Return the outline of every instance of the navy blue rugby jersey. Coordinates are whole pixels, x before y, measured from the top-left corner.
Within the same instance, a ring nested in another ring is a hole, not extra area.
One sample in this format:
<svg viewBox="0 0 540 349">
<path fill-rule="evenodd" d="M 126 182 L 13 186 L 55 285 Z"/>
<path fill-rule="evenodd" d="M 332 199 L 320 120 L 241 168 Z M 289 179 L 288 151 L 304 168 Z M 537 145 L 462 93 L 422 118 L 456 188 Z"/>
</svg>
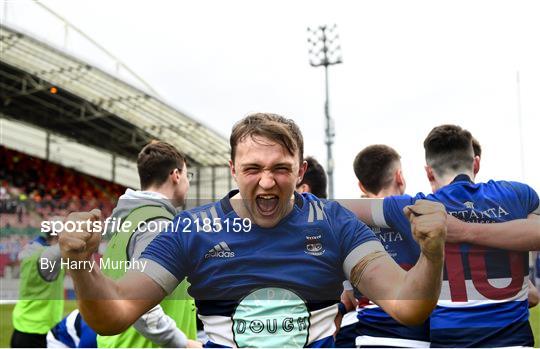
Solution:
<svg viewBox="0 0 540 349">
<path fill-rule="evenodd" d="M 417 341 L 413 343 L 415 347 L 425 346 L 429 346 L 429 320 L 418 326 L 405 326 L 396 321 L 381 308 L 374 304 L 370 304 L 358 310 L 357 317 L 359 321 L 356 325 L 356 335 L 391 339 L 392 345 L 399 345 L 399 339 L 404 339 Z M 414 239 L 410 230 L 399 231 L 394 229 L 373 227 L 373 230 L 387 252 L 404 270 L 408 270 L 414 266 L 419 258 L 420 252 L 419 246 Z M 410 346 L 410 342 L 405 342 L 401 343 L 404 347 Z M 384 340 L 381 340 L 379 345 L 384 345 Z"/>
<path fill-rule="evenodd" d="M 145 273 L 170 293 L 185 276 L 190 283 L 189 294 L 195 298 L 201 320 L 210 339 L 209 346 L 268 347 L 327 347 L 333 344 L 334 321 L 342 288 L 342 281 L 347 278 L 354 265 L 369 253 L 384 250 L 372 231 L 349 211 L 335 202 L 323 201 L 310 194 L 296 194 L 293 210 L 273 228 L 261 228 L 245 219 L 241 219 L 232 208 L 230 200 L 238 191 L 233 191 L 220 201 L 180 213 L 174 220 L 170 229 L 162 233 L 152 241 L 142 255 L 148 262 Z"/>
<path fill-rule="evenodd" d="M 438 304 L 430 318 L 430 335 L 431 345 L 435 347 L 490 347 L 513 346 L 533 346 L 533 338 L 528 320 L 528 253 L 510 251 L 463 243 L 459 244 L 447 243 L 445 250 L 445 264 L 441 294 Z M 438 201 L 444 204 L 448 213 L 464 221 L 482 223 L 494 223 L 525 218 L 531 213 L 540 214 L 539 199 L 537 193 L 527 185 L 515 182 L 501 181 L 490 181 L 486 183 L 473 183 L 467 175 L 458 175 L 452 183 L 427 196 L 421 193 L 413 197 L 406 195 L 385 198 L 380 213 L 374 213 L 374 219 L 380 221 L 381 225 L 401 231 L 410 230 L 410 225 L 402 211 L 403 207 L 413 204 L 416 200 L 423 199 Z"/>
</svg>

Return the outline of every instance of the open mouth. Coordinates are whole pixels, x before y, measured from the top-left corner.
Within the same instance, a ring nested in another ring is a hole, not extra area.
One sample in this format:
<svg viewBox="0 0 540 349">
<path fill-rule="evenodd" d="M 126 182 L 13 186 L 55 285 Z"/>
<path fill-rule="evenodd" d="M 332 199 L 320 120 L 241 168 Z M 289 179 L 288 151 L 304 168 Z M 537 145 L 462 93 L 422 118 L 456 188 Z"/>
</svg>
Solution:
<svg viewBox="0 0 540 349">
<path fill-rule="evenodd" d="M 256 198 L 256 203 L 259 213 L 264 216 L 269 216 L 273 214 L 277 209 L 279 201 L 279 197 L 275 195 L 258 195 Z"/>
</svg>

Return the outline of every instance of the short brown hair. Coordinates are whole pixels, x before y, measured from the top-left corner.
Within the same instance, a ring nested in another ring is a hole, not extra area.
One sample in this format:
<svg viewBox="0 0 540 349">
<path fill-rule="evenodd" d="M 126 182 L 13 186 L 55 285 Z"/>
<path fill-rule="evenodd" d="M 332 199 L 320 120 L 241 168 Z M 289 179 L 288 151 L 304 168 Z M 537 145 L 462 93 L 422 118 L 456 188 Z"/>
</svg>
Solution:
<svg viewBox="0 0 540 349">
<path fill-rule="evenodd" d="M 476 138 L 473 137 L 472 139 L 472 143 L 474 155 L 475 156 L 481 157 L 482 153 L 482 148 L 479 142 Z"/>
<path fill-rule="evenodd" d="M 300 130 L 293 120 L 285 118 L 277 114 L 263 113 L 255 113 L 248 116 L 236 123 L 233 128 L 230 139 L 231 155 L 231 160 L 234 162 L 236 150 L 236 146 L 247 137 L 260 136 L 271 140 L 281 145 L 293 156 L 297 150 L 300 164 L 303 160 L 303 138 Z"/>
<path fill-rule="evenodd" d="M 295 187 L 299 188 L 303 183 L 309 185 L 312 194 L 319 198 L 327 199 L 327 176 L 325 171 L 323 167 L 315 158 L 311 157 L 306 157 L 305 161 L 307 162 L 308 166 L 306 171 L 301 182 Z"/>
<path fill-rule="evenodd" d="M 472 136 L 470 132 L 456 125 L 442 125 L 432 129 L 424 141 L 425 155 L 427 164 L 432 167 L 435 172 L 441 176 L 450 171 L 454 171 L 467 170 L 471 168 L 473 163 L 474 155 Z"/>
<path fill-rule="evenodd" d="M 395 163 L 401 159 L 400 155 L 392 148 L 386 145 L 376 144 L 365 148 L 358 153 L 353 163 L 353 169 L 358 180 L 367 191 L 376 195 L 383 189 L 392 183 L 394 173 L 393 172 Z"/>
<path fill-rule="evenodd" d="M 166 181 L 172 170 L 177 169 L 182 170 L 186 160 L 185 156 L 172 145 L 161 141 L 153 140 L 142 149 L 138 155 L 137 164 L 138 171 L 141 187 L 143 190 L 153 185 L 162 185 Z"/>
</svg>

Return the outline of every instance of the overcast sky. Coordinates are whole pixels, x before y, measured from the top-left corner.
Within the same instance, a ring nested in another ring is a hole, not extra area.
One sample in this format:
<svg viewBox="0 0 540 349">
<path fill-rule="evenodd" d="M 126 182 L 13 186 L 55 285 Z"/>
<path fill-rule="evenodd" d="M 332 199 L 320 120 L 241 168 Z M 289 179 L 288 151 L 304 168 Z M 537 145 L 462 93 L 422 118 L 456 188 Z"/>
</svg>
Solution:
<svg viewBox="0 0 540 349">
<path fill-rule="evenodd" d="M 524 181 L 540 191 L 540 44 L 540 4 L 536 1 L 327 1 L 90 1 L 54 1 L 43 2 L 83 31 L 119 58 L 152 85 L 163 100 L 228 137 L 232 124 L 250 112 L 261 111 L 275 112 L 294 119 L 300 126 L 304 134 L 306 155 L 313 155 L 326 165 L 326 152 L 324 142 L 324 77 L 322 68 L 311 68 L 308 60 L 306 27 L 325 23 L 338 24 L 344 63 L 330 68 L 331 114 L 335 121 L 336 138 L 334 147 L 336 197 L 357 198 L 359 194 L 351 164 L 357 152 L 369 144 L 380 143 L 391 145 L 401 154 L 409 193 L 430 190 L 425 175 L 422 142 L 432 127 L 445 123 L 455 123 L 470 130 L 483 146 L 482 168 L 478 179 L 484 181 L 492 178 Z M 63 27 L 40 7 L 25 0 L 2 3 L 3 19 L 57 45 L 63 45 Z M 75 34 L 69 34 L 66 50 L 105 69 L 113 68 L 91 50 L 79 44 Z M 519 127 L 517 70 L 520 74 L 522 128 Z M 521 140 L 524 148 L 522 163 Z"/>
</svg>

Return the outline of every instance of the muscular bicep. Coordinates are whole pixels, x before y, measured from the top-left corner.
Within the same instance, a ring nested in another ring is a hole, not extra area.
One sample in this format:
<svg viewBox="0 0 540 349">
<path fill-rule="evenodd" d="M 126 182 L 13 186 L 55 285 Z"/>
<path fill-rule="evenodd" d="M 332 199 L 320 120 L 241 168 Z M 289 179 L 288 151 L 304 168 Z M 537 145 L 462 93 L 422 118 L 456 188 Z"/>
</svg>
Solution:
<svg viewBox="0 0 540 349">
<path fill-rule="evenodd" d="M 425 321 L 435 306 L 440 292 L 442 266 L 435 265 L 421 255 L 414 267 L 407 272 L 400 267 L 396 263 L 388 254 L 378 251 L 364 257 L 353 269 L 351 273 L 351 280 L 356 287 L 371 300 L 380 306 L 397 321 L 405 325 L 411 326 L 418 325 Z"/>
<path fill-rule="evenodd" d="M 366 256 L 358 262 L 351 272 L 351 280 L 356 287 L 366 296 L 372 301 L 380 306 L 390 315 L 394 317 L 396 303 L 399 287 L 403 282 L 406 273 L 385 251 L 378 251 Z"/>
<path fill-rule="evenodd" d="M 140 299 L 157 300 L 158 302 L 166 296 L 166 293 L 160 285 L 144 272 L 135 270 L 127 273 L 121 278 L 119 279 L 117 283 L 121 297 L 125 299 Z"/>
<path fill-rule="evenodd" d="M 124 331 L 142 315 L 161 301 L 165 295 L 165 290 L 149 277 L 140 271 L 130 271 L 120 279 L 114 280 L 105 276 L 98 270 L 94 269 L 91 273 L 84 272 L 73 275 L 78 298 L 79 310 L 85 320 L 99 335 L 114 335 Z"/>
<path fill-rule="evenodd" d="M 138 271 L 127 272 L 125 276 L 118 280 L 117 285 L 121 301 L 125 310 L 125 314 L 128 318 L 128 322 L 131 324 L 137 320 L 142 315 L 160 303 L 166 294 L 162 287 L 146 274 Z"/>
<path fill-rule="evenodd" d="M 425 316 L 418 316 L 414 310 L 417 309 L 425 308 L 425 300 L 410 291 L 404 292 L 406 280 L 407 272 L 400 267 L 387 253 L 376 252 L 367 256 L 357 264 L 351 273 L 351 279 L 357 288 L 372 301 L 378 305 L 388 314 L 397 321 L 405 325 L 417 325 L 425 320 Z M 431 313 L 432 306 L 429 311 Z"/>
</svg>

